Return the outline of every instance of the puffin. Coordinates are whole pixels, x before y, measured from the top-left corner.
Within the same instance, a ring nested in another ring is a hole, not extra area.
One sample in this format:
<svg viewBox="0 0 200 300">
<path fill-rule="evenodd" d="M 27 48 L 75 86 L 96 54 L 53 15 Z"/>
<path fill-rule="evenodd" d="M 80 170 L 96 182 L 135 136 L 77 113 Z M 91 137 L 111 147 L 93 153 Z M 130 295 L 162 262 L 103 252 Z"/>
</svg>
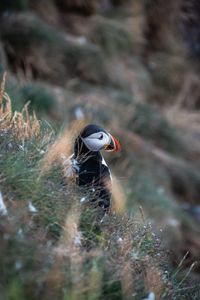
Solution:
<svg viewBox="0 0 200 300">
<path fill-rule="evenodd" d="M 77 185 L 86 189 L 88 201 L 95 203 L 96 207 L 101 207 L 104 213 L 108 212 L 111 205 L 111 194 L 112 178 L 110 170 L 103 157 L 100 150 L 104 150 L 108 152 L 116 152 L 121 150 L 121 146 L 117 138 L 116 138 L 99 125 L 94 124 L 90 124 L 84 127 L 75 140 L 74 147 L 74 152 L 71 158 L 72 163 L 72 167 L 76 175 L 76 183 Z"/>
</svg>

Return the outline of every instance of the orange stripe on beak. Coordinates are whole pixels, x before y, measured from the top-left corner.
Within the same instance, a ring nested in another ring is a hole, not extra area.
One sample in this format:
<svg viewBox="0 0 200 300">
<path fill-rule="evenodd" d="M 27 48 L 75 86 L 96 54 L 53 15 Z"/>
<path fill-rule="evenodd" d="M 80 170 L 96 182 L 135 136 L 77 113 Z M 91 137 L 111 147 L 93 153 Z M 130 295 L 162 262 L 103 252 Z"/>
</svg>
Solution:
<svg viewBox="0 0 200 300">
<path fill-rule="evenodd" d="M 121 146 L 119 141 L 118 140 L 118 139 L 113 136 L 112 137 L 113 139 L 115 144 L 115 148 L 114 151 L 120 151 L 121 150 Z"/>
<path fill-rule="evenodd" d="M 110 135 L 111 136 L 111 140 L 110 144 L 106 145 L 104 149 L 108 152 L 120 151 L 121 150 L 121 146 L 118 140 L 114 136 Z"/>
</svg>

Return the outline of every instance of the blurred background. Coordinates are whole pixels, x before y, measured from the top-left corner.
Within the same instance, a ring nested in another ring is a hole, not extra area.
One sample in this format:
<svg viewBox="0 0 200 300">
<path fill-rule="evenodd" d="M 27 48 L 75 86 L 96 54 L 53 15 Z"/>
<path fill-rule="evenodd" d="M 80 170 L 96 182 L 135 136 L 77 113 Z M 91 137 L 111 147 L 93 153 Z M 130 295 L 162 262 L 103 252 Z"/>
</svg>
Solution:
<svg viewBox="0 0 200 300">
<path fill-rule="evenodd" d="M 118 137 L 122 145 L 122 152 L 116 156 L 112 155 L 105 156 L 122 186 L 127 200 L 127 210 L 129 214 L 137 214 L 141 205 L 145 219 L 150 220 L 157 231 L 162 231 L 163 246 L 168 255 L 171 267 L 175 269 L 185 254 L 182 268 L 190 272 L 188 277 L 196 282 L 200 279 L 199 254 L 200 250 L 200 85 L 200 4 L 198 0 L 90 0 L 0 0 L 0 75 L 7 71 L 6 91 L 11 98 L 13 110 L 22 110 L 25 104 L 30 100 L 30 110 L 35 111 L 38 118 L 47 120 L 56 133 L 64 125 L 68 126 L 74 120 L 84 120 L 102 125 Z M 193 294 L 172 299 L 200 299 L 199 290 Z M 122 299 L 109 297 L 103 299 Z"/>
</svg>

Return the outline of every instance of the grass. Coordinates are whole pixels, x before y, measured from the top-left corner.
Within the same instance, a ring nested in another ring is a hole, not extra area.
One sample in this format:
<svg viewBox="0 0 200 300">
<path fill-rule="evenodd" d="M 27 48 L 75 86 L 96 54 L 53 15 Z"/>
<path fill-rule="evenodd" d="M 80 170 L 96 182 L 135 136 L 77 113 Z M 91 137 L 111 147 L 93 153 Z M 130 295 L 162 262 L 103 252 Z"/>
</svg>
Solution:
<svg viewBox="0 0 200 300">
<path fill-rule="evenodd" d="M 199 175 L 199 69 L 197 61 L 188 58 L 180 35 L 176 30 L 179 21 L 178 2 L 171 1 L 163 5 L 161 1 L 95 1 L 84 0 L 68 1 L 31 1 L 7 1 L 1 0 L 0 9 L 3 13 L 0 31 L 0 73 L 7 68 L 11 79 L 4 88 L 5 80 L 0 91 L 0 200 L 6 205 L 0 217 L 0 279 L 1 299 L 135 299 L 141 300 L 153 297 L 157 299 L 199 299 L 199 225 L 198 221 Z M 71 153 L 74 137 L 82 124 L 71 126 L 73 117 L 102 124 L 121 140 L 123 152 L 105 157 L 114 174 L 113 195 L 113 210 L 99 225 L 100 213 L 88 203 L 79 203 L 87 191 L 77 190 L 73 177 L 68 177 L 70 170 L 68 157 Z M 64 121 L 67 126 L 60 132 L 55 133 L 45 120 L 58 126 Z M 182 13 L 183 21 L 188 19 Z"/>
<path fill-rule="evenodd" d="M 10 97 L 14 96 L 15 101 L 12 101 L 12 104 L 13 110 L 22 110 L 24 106 L 28 101 L 29 103 L 29 109 L 31 112 L 36 111 L 39 116 L 51 114 L 53 111 L 57 109 L 56 106 L 56 100 L 52 90 L 47 86 L 44 84 L 39 83 L 32 81 L 22 84 L 19 83 L 19 81 L 15 82 L 11 80 L 6 84 L 6 88 L 10 96 Z"/>
<path fill-rule="evenodd" d="M 182 142 L 180 137 L 175 127 L 173 127 L 159 111 L 153 108 L 147 104 L 139 104 L 141 103 L 135 105 L 135 111 L 131 120 L 129 121 L 128 126 L 129 128 L 130 126 L 135 130 L 133 131 L 137 133 L 146 139 L 151 141 L 156 140 L 157 146 L 158 146 L 170 152 L 180 152 L 180 150 L 184 148 L 183 142 Z"/>
<path fill-rule="evenodd" d="M 10 66 L 16 71 L 23 74 L 25 78 L 33 79 L 36 77 L 44 80 L 48 77 L 51 78 L 51 82 L 61 85 L 66 85 L 66 79 L 73 77 L 82 78 L 91 82 L 104 82 L 108 79 L 106 67 L 104 61 L 104 57 L 98 47 L 88 42 L 81 43 L 74 38 L 70 38 L 63 32 L 58 32 L 54 27 L 47 24 L 39 17 L 35 13 L 21 13 L 11 17 L 4 16 L 4 23 L 7 26 L 2 26 L 1 30 L 1 38 L 4 44 L 4 45 Z"/>
<path fill-rule="evenodd" d="M 111 20 L 107 20 L 101 17 L 98 17 L 94 18 L 94 28 L 91 34 L 91 40 L 96 44 L 100 46 L 107 55 L 112 57 L 113 56 L 123 54 L 131 53 L 131 52 L 133 48 L 133 41 L 131 36 L 125 26 L 121 25 L 120 26 L 118 22 Z"/>
<path fill-rule="evenodd" d="M 83 192 L 78 190 L 73 181 L 65 176 L 68 165 L 66 159 L 71 151 L 71 141 L 83 123 L 73 125 L 71 130 L 64 130 L 57 138 L 51 128 L 39 122 L 35 116 L 31 116 L 26 105 L 22 113 L 12 112 L 10 99 L 4 90 L 5 82 L 4 78 L 0 95 L 0 126 L 1 140 L 0 145 L 1 151 L 0 170 L 1 192 L 9 215 L 0 218 L 0 237 L 1 243 L 0 256 L 1 276 L 0 283 L 2 288 L 0 299 L 10 300 L 35 299 L 61 299 L 65 300 L 78 299 L 131 299 L 144 299 L 149 293 L 153 293 L 157 299 L 167 299 L 171 295 L 179 295 L 187 280 L 187 273 L 174 284 L 177 276 L 171 276 L 172 268 L 168 256 L 162 246 L 162 236 L 145 217 L 145 212 L 140 208 L 140 214 L 136 214 L 126 211 L 125 200 L 125 195 L 119 181 L 113 187 L 113 200 L 119 212 L 112 212 L 104 218 L 103 222 L 99 224 L 98 217 L 99 213 L 88 204 L 80 204 L 80 198 Z M 132 201 L 136 200 L 139 194 L 135 188 L 136 195 L 131 195 Z M 30 201 L 36 209 L 35 213 L 29 209 Z M 151 191 L 143 191 L 151 201 Z M 20 120 L 15 121 L 17 113 Z M 177 273 L 181 273 L 179 264 Z M 194 289 L 194 294 L 199 292 Z"/>
</svg>

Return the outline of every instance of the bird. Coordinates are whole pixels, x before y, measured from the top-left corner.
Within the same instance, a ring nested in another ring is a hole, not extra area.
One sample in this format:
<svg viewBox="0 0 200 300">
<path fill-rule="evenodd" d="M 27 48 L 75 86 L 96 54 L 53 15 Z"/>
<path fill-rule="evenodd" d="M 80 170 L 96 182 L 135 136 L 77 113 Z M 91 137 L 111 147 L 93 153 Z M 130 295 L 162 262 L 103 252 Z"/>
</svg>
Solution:
<svg viewBox="0 0 200 300">
<path fill-rule="evenodd" d="M 74 144 L 74 152 L 71 158 L 72 163 L 72 167 L 76 175 L 76 183 L 78 186 L 86 188 L 88 197 L 90 202 L 96 203 L 97 207 L 101 207 L 104 213 L 109 211 L 111 204 L 111 194 L 112 178 L 110 170 L 103 157 L 100 151 L 104 150 L 108 152 L 120 151 L 121 147 L 120 143 L 117 138 L 112 135 L 99 125 L 94 124 L 90 124 L 85 127 L 82 130 L 76 138 Z"/>
</svg>

